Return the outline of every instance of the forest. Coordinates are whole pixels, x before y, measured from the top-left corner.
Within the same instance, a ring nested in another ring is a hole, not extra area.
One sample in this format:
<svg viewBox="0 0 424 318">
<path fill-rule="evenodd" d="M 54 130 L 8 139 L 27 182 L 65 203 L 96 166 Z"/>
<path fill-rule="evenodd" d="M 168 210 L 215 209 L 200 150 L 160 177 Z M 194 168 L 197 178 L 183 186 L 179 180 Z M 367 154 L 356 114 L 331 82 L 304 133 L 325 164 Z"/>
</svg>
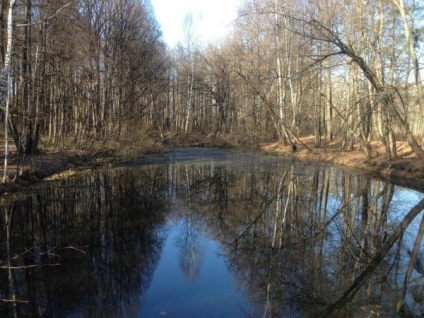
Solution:
<svg viewBox="0 0 424 318">
<path fill-rule="evenodd" d="M 99 307 L 105 316 L 136 309 L 151 283 L 164 245 L 165 227 L 170 217 L 186 226 L 180 237 L 181 269 L 190 280 L 201 266 L 196 250 L 196 236 L 203 227 L 207 235 L 221 244 L 226 263 L 240 286 L 245 285 L 249 298 L 260 305 L 264 315 L 284 316 L 286 308 L 296 308 L 302 302 L 301 314 L 324 316 L 336 312 L 341 316 L 356 306 L 348 303 L 355 297 L 358 304 L 389 304 L 391 312 L 415 311 L 405 305 L 414 300 L 423 316 L 422 280 L 421 243 L 424 232 L 424 221 L 417 218 L 424 206 L 423 194 L 396 187 L 400 180 L 389 179 L 390 183 L 351 171 L 288 159 L 285 164 L 265 161 L 276 156 L 264 156 L 247 168 L 247 162 L 236 161 L 230 166 L 218 155 L 211 164 L 202 163 L 199 149 L 192 149 L 197 161 L 182 153 L 180 165 L 149 165 L 148 157 L 141 171 L 128 169 L 135 162 L 101 162 L 110 169 L 67 170 L 63 175 L 56 175 L 25 195 L 10 193 L 6 186 L 25 159 L 36 168 L 32 156 L 50 151 L 78 153 L 98 147 L 102 153 L 118 147 L 142 148 L 156 139 L 163 146 L 171 136 L 229 136 L 252 148 L 264 142 L 277 143 L 298 154 L 307 147 L 314 151 L 336 145 L 335 158 L 354 149 L 370 161 L 377 157 L 391 164 L 398 158 L 415 160 L 417 171 L 398 166 L 424 189 L 424 94 L 423 90 L 424 34 L 424 1 L 415 0 L 244 0 L 232 25 L 232 32 L 214 43 L 203 43 L 196 37 L 196 23 L 189 14 L 184 23 L 185 39 L 173 48 L 167 46 L 150 0 L 0 0 L 0 143 L 0 159 L 5 158 L 0 193 L 4 218 L 0 216 L 0 282 L 0 315 L 37 313 L 94 316 Z M 17 169 L 8 172 L 8 159 L 14 158 Z M 44 162 L 44 170 L 55 164 L 53 160 Z M 376 316 L 387 309 L 377 306 Z"/>
<path fill-rule="evenodd" d="M 82 147 L 95 141 L 138 142 L 154 132 L 163 137 L 166 132 L 193 133 L 240 136 L 252 143 L 262 140 L 277 140 L 296 149 L 302 142 L 301 137 L 313 136 L 315 148 L 324 147 L 334 139 L 341 140 L 340 149 L 350 149 L 357 145 L 368 157 L 373 156 L 371 142 L 383 144 L 386 161 L 397 157 L 396 142 L 406 141 L 418 159 L 424 160 L 424 100 L 422 74 L 424 19 L 424 4 L 417 0 L 245 0 L 239 10 L 238 17 L 233 24 L 233 32 L 217 43 L 207 44 L 197 42 L 195 25 L 189 16 L 185 22 L 185 41 L 174 48 L 166 47 L 150 0 L 1 0 L 0 5 L 1 30 L 0 35 L 1 65 L 0 103 L 6 139 L 10 135 L 20 156 L 31 155 L 43 145 Z"/>
</svg>

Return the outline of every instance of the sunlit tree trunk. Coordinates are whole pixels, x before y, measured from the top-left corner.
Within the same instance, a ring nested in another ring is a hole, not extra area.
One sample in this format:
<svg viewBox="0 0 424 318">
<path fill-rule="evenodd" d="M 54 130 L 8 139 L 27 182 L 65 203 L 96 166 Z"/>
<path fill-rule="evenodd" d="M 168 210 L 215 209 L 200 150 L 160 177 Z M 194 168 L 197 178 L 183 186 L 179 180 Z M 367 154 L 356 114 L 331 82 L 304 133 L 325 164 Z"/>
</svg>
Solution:
<svg viewBox="0 0 424 318">
<path fill-rule="evenodd" d="M 416 50 L 419 40 L 419 30 L 415 30 L 414 20 L 415 12 L 415 3 L 414 1 L 408 13 L 406 10 L 404 0 L 392 0 L 398 9 L 401 16 L 404 29 L 404 33 L 406 38 L 408 50 L 412 61 L 414 73 L 415 84 L 417 91 L 417 100 L 420 108 L 421 122 L 422 124 L 424 121 L 424 94 L 419 62 Z M 408 16 L 409 16 L 411 20 L 411 26 L 408 22 Z M 423 128 L 421 124 L 421 130 Z"/>
<path fill-rule="evenodd" d="M 331 65 L 327 65 L 326 88 L 326 92 L 327 100 L 326 98 L 325 119 L 325 143 L 330 142 L 333 138 L 333 103 L 332 82 Z M 327 50 L 330 51 L 330 49 Z"/>
<path fill-rule="evenodd" d="M 189 129 L 192 115 L 193 88 L 194 82 L 194 55 L 192 50 L 192 46 L 194 33 L 193 16 L 190 14 L 185 17 L 184 24 L 184 30 L 186 38 L 186 42 L 187 48 L 186 46 L 187 55 L 189 66 L 189 73 L 187 76 L 187 91 L 186 112 L 184 131 L 187 133 Z"/>
<path fill-rule="evenodd" d="M 275 0 L 275 12 L 274 16 L 275 20 L 275 33 L 276 53 L 278 85 L 277 86 L 277 96 L 278 103 L 279 119 L 280 123 L 278 131 L 280 139 L 284 144 L 292 144 L 291 139 L 286 130 L 284 124 L 285 117 L 284 112 L 284 108 L 285 90 L 283 86 L 282 64 L 281 53 L 282 48 L 280 41 L 280 25 L 278 11 L 278 0 Z"/>
<path fill-rule="evenodd" d="M 5 110 L 5 116 L 4 120 L 5 126 L 5 154 L 4 163 L 3 182 L 7 181 L 7 170 L 8 166 L 9 146 L 8 142 L 9 134 L 8 136 L 9 128 L 9 116 L 11 88 L 11 64 L 12 60 L 13 40 L 13 30 L 14 16 L 13 12 L 15 4 L 15 0 L 9 0 L 9 6 L 7 16 L 7 42 L 4 65 L 2 70 L 1 75 L 2 95 L 4 95 L 6 95 Z M 2 100 L 4 97 L 2 96 Z"/>
</svg>

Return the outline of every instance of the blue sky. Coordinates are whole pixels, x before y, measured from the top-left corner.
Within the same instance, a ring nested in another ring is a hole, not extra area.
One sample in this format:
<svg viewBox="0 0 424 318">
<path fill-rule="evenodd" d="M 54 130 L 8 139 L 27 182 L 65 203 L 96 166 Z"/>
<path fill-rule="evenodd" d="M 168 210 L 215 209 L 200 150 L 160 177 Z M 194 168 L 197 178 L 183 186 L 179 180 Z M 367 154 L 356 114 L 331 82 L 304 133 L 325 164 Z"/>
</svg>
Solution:
<svg viewBox="0 0 424 318">
<path fill-rule="evenodd" d="M 204 43 L 218 40 L 230 31 L 231 23 L 237 16 L 237 9 L 243 0 L 150 0 L 154 8 L 156 17 L 161 26 L 165 42 L 172 47 L 176 45 L 179 41 L 184 42 L 183 22 L 186 15 L 191 12 L 194 18 L 195 35 L 199 41 Z"/>
</svg>

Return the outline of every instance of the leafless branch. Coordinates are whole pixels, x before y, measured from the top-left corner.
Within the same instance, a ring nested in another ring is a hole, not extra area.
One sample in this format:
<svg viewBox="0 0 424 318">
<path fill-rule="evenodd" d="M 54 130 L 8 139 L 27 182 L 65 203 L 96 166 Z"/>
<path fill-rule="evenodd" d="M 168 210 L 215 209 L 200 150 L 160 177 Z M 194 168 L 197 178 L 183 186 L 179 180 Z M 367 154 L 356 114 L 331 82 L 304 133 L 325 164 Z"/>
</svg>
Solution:
<svg viewBox="0 0 424 318">
<path fill-rule="evenodd" d="M 0 269 L 11 269 L 15 270 L 24 269 L 32 268 L 42 266 L 51 266 L 49 267 L 61 266 L 61 264 L 59 263 L 54 263 L 52 264 L 37 264 L 22 266 L 0 266 Z"/>
<path fill-rule="evenodd" d="M 29 303 L 29 301 L 21 300 L 17 300 L 5 299 L 1 299 L 1 302 L 10 303 Z"/>
<path fill-rule="evenodd" d="M 32 23 L 26 24 L 28 23 L 20 24 L 16 24 L 17 27 L 21 27 L 32 26 L 38 24 L 47 20 L 53 19 L 55 17 L 62 11 L 67 7 L 71 5 L 73 1 L 70 2 L 64 5 L 58 9 L 57 9 L 55 13 L 48 17 L 44 19 L 36 21 Z"/>
</svg>

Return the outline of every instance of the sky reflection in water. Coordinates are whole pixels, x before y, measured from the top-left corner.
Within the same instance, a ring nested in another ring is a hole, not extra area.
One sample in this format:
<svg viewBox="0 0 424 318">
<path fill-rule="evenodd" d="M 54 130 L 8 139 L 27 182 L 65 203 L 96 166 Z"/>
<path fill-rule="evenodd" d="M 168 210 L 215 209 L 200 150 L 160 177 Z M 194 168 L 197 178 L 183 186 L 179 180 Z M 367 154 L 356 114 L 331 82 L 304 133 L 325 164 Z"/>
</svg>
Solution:
<svg viewBox="0 0 424 318">
<path fill-rule="evenodd" d="M 197 242 L 198 248 L 194 251 L 188 251 L 194 253 L 192 261 L 198 264 L 190 264 L 194 267 L 198 267 L 198 272 L 194 273 L 190 272 L 193 268 L 184 270 L 181 266 L 182 248 L 181 243 L 184 233 L 184 222 L 174 222 L 170 221 L 167 225 L 169 232 L 163 248 L 161 258 L 155 271 L 151 285 L 143 299 L 143 306 L 138 313 L 139 317 L 245 317 L 250 310 L 250 305 L 248 301 L 242 294 L 237 292 L 235 284 L 222 256 L 220 256 L 220 249 L 215 241 L 207 239 L 202 233 L 198 233 Z"/>
</svg>

